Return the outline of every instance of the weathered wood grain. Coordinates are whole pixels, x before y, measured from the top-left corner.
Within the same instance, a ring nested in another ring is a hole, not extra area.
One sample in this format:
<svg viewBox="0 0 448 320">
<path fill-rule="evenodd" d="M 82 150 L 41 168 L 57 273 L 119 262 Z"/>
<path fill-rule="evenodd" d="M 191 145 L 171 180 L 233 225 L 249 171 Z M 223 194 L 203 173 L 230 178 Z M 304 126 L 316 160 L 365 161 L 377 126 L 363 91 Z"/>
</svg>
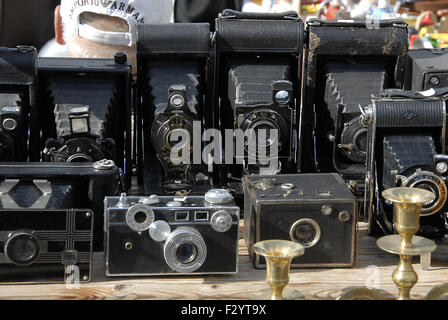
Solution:
<svg viewBox="0 0 448 320">
<path fill-rule="evenodd" d="M 111 279 L 105 277 L 102 253 L 94 254 L 93 282 L 81 285 L 80 289 L 69 289 L 63 284 L 35 285 L 6 285 L 0 286 L 0 299 L 182 299 L 249 299 L 252 294 L 267 287 L 265 280 L 265 270 L 255 270 L 250 263 L 244 241 L 240 239 L 240 261 L 238 274 L 226 276 L 196 276 Z M 358 258 L 354 268 L 342 269 L 291 269 L 290 286 L 300 291 L 309 299 L 335 299 L 345 287 L 362 286 L 374 283 L 372 276 L 377 274 L 377 284 L 390 300 L 396 296 L 398 291 L 392 281 L 391 275 L 398 261 L 398 257 L 384 252 L 376 247 L 376 239 L 369 237 L 364 237 L 359 240 Z M 413 299 L 423 299 L 432 287 L 443 282 L 448 282 L 448 245 L 440 245 L 433 256 L 431 269 L 423 271 L 416 258 L 414 267 L 419 277 L 419 281 L 413 290 L 411 295 Z"/>
</svg>

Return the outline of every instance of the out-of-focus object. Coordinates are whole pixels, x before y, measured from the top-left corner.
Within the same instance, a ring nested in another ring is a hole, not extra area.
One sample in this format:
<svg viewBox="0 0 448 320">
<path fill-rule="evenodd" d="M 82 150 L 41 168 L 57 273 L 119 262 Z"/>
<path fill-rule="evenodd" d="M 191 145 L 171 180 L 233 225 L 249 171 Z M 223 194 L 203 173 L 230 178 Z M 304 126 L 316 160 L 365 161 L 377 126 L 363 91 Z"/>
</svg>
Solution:
<svg viewBox="0 0 448 320">
<path fill-rule="evenodd" d="M 448 9 L 448 1 L 446 0 L 423 0 L 421 1 L 415 1 L 412 5 L 412 9 L 416 11 L 424 11 L 429 10 L 435 12 L 438 10 Z"/>
<path fill-rule="evenodd" d="M 444 295 L 448 293 L 448 282 L 447 282 L 440 285 L 436 286 L 428 292 L 428 293 L 425 298 L 425 300 L 437 300 L 441 298 Z"/>
<path fill-rule="evenodd" d="M 417 30 L 421 30 L 424 27 L 433 27 L 429 29 L 434 29 L 435 27 L 436 22 L 437 24 L 438 19 L 434 12 L 430 11 L 426 11 L 419 15 L 416 22 L 415 27 Z"/>
<path fill-rule="evenodd" d="M 0 0 L 0 46 L 14 47 L 20 44 L 32 45 L 38 49 L 54 36 L 54 27 L 53 23 L 54 17 L 54 10 L 61 0 L 41 0 L 37 1 L 33 0 Z"/>
<path fill-rule="evenodd" d="M 448 33 L 448 18 L 447 16 L 443 16 L 440 21 L 439 23 L 438 32 L 441 33 Z"/>
<path fill-rule="evenodd" d="M 176 0 L 175 3 L 174 15 L 175 17 L 175 22 L 191 22 L 195 23 L 202 22 L 208 22 L 213 31 L 214 27 L 215 19 L 219 16 L 217 15 L 225 9 L 241 10 L 242 0 Z"/>
<path fill-rule="evenodd" d="M 244 0 L 242 6 L 242 12 L 268 12 L 271 10 L 273 1 L 271 0 Z"/>
</svg>

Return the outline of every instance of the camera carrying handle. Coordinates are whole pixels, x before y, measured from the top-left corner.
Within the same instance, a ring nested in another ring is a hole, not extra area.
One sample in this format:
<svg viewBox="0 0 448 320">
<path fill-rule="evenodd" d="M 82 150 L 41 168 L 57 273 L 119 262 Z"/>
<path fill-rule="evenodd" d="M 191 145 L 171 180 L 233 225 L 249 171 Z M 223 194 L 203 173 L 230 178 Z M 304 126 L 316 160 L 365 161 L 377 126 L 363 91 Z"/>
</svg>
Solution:
<svg viewBox="0 0 448 320">
<path fill-rule="evenodd" d="M 382 95 L 383 97 L 398 98 L 424 99 L 430 97 L 440 97 L 447 96 L 448 94 L 448 87 L 444 87 L 446 88 L 432 88 L 428 90 L 424 91 L 405 90 L 395 89 L 388 89 L 384 91 Z"/>
<path fill-rule="evenodd" d="M 230 9 L 225 9 L 219 16 L 219 18 L 224 19 L 242 19 L 265 20 L 300 20 L 299 15 L 294 11 L 290 11 L 279 13 L 267 13 L 247 12 L 243 12 L 237 11 Z"/>
</svg>

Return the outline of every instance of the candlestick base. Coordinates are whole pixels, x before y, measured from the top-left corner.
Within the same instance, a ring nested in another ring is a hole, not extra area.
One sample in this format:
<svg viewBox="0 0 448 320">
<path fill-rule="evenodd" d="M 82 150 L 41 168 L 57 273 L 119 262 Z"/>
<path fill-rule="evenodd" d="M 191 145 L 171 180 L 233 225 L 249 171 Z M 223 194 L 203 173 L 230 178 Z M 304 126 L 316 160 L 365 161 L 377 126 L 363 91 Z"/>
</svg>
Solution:
<svg viewBox="0 0 448 320">
<path fill-rule="evenodd" d="M 299 291 L 289 287 L 285 287 L 283 290 L 282 295 L 284 300 L 305 300 L 305 296 Z M 251 300 L 270 300 L 272 296 L 272 290 L 271 288 L 267 288 L 260 291 L 256 293 L 251 296 Z"/>
</svg>

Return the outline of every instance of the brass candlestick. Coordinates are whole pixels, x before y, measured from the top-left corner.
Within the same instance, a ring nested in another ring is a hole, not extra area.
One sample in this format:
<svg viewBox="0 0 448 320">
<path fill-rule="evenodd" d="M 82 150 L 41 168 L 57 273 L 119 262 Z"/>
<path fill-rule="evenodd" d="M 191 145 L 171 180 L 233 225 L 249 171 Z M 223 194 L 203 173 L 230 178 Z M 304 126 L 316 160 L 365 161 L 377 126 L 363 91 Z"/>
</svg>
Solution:
<svg viewBox="0 0 448 320">
<path fill-rule="evenodd" d="M 382 192 L 382 194 L 385 199 L 394 203 L 394 215 L 395 217 L 394 226 L 399 235 L 391 235 L 380 238 L 377 242 L 378 247 L 383 250 L 400 256 L 400 263 L 392 274 L 392 278 L 399 290 L 398 300 L 410 300 L 410 291 L 418 280 L 418 276 L 412 265 L 412 256 L 420 255 L 434 251 L 436 247 L 435 243 L 428 239 L 422 237 L 414 236 L 420 227 L 419 221 L 420 217 L 420 212 L 423 204 L 435 200 L 435 195 L 431 192 L 426 190 L 415 188 L 392 188 Z"/>
<path fill-rule="evenodd" d="M 448 294 L 448 283 L 444 283 L 434 287 L 434 288 L 429 291 L 425 298 L 427 300 L 439 300 L 443 295 Z"/>
<path fill-rule="evenodd" d="M 255 300 L 292 300 L 303 299 L 304 297 L 300 292 L 289 288 L 284 289 L 289 282 L 289 275 L 291 260 L 295 257 L 303 255 L 305 247 L 295 242 L 283 240 L 267 240 L 256 243 L 253 247 L 256 254 L 263 256 L 266 260 L 266 265 L 267 269 L 266 274 L 266 280 L 270 287 L 271 287 L 253 295 L 251 298 Z"/>
<path fill-rule="evenodd" d="M 435 200 L 435 196 L 432 192 L 416 188 L 392 188 L 383 191 L 382 196 L 394 204 L 394 215 L 395 217 L 394 226 L 399 235 L 393 235 L 385 236 L 377 240 L 378 247 L 383 250 L 400 256 L 400 261 L 397 267 L 393 273 L 392 278 L 399 290 L 398 300 L 410 300 L 410 291 L 418 280 L 418 276 L 412 265 L 412 256 L 420 255 L 429 253 L 435 250 L 436 246 L 434 242 L 423 237 L 415 236 L 420 227 L 419 221 L 421 209 L 424 203 Z M 377 300 L 386 298 L 379 290 L 362 287 L 345 290 L 337 299 L 340 300 L 349 300 L 363 298 Z M 443 293 L 447 292 L 447 287 L 435 288 L 426 298 L 440 297 Z"/>
</svg>

